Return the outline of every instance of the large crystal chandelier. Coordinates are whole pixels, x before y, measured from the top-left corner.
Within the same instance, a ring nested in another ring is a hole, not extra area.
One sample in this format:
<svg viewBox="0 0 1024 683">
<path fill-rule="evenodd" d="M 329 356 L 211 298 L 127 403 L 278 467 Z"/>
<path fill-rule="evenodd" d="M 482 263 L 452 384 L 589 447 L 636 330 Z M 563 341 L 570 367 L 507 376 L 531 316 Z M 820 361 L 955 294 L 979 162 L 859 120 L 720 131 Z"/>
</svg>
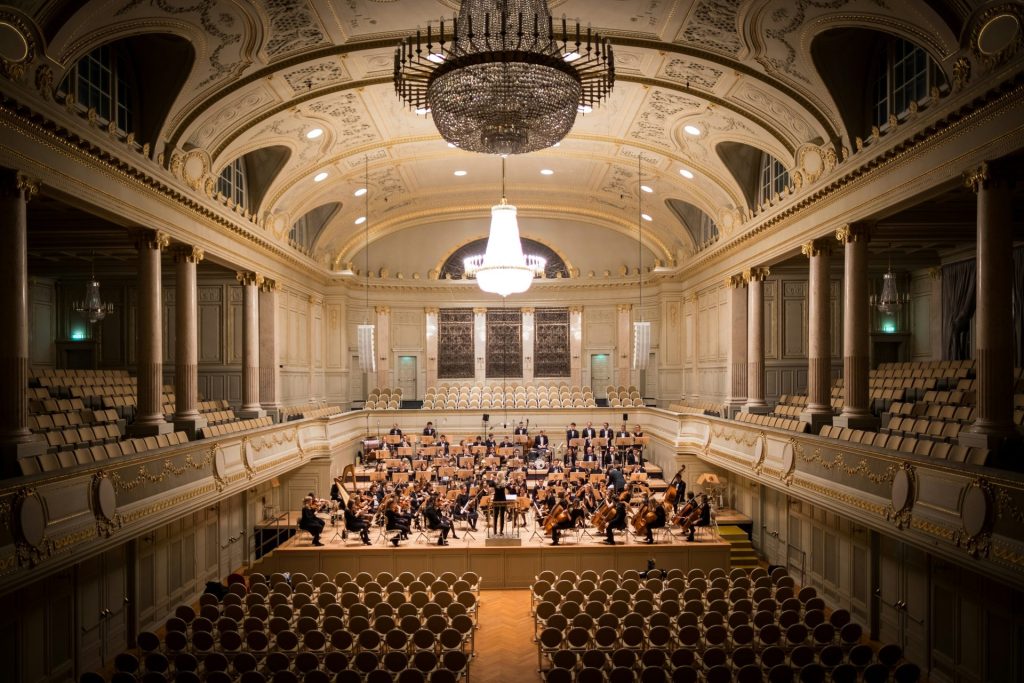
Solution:
<svg viewBox="0 0 1024 683">
<path fill-rule="evenodd" d="M 95 279 L 94 263 L 91 268 L 90 280 L 86 283 L 85 296 L 83 300 L 73 302 L 73 309 L 84 316 L 89 323 L 95 323 L 103 320 L 108 315 L 113 313 L 114 307 L 112 303 L 102 301 L 100 293 L 100 283 Z"/>
<path fill-rule="evenodd" d="M 492 207 L 491 226 L 485 254 L 464 259 L 465 274 L 476 279 L 481 291 L 498 294 L 503 297 L 527 291 L 535 277 L 543 272 L 547 260 L 538 256 L 524 255 L 519 234 L 516 207 L 507 203 L 505 191 L 505 158 L 502 162 L 502 194 L 501 203 Z"/>
<path fill-rule="evenodd" d="M 909 293 L 901 293 L 898 288 L 896 278 L 896 273 L 893 271 L 890 258 L 887 270 L 883 276 L 882 289 L 879 296 L 871 295 L 870 300 L 871 305 L 877 308 L 880 313 L 887 314 L 892 314 L 897 312 L 901 309 L 903 305 L 909 301 Z"/>
<path fill-rule="evenodd" d="M 520 154 L 547 148 L 562 140 L 570 131 L 578 113 L 588 113 L 608 95 L 614 84 L 614 58 L 609 41 L 593 31 L 552 19 L 546 0 L 462 0 L 459 15 L 448 24 L 441 18 L 436 34 L 429 23 L 424 37 L 421 31 L 402 42 L 395 54 L 394 81 L 397 94 L 419 114 L 432 113 L 435 125 L 445 140 L 464 150 L 493 154 Z"/>
</svg>

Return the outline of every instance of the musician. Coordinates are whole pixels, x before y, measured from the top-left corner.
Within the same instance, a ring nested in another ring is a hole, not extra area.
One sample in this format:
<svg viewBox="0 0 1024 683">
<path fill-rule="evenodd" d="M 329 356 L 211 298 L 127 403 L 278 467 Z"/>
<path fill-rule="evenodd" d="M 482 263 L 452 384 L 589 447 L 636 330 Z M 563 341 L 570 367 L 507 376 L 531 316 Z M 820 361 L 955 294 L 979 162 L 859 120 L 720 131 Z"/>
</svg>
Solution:
<svg viewBox="0 0 1024 683">
<path fill-rule="evenodd" d="M 633 446 L 635 447 L 628 447 L 626 451 L 624 464 L 638 466 L 638 468 L 642 468 L 642 458 L 640 454 L 641 450 L 639 447 Z"/>
<path fill-rule="evenodd" d="M 640 426 L 641 425 L 634 425 L 632 435 L 635 437 L 642 437 L 645 435 L 644 434 Z"/>
<path fill-rule="evenodd" d="M 515 448 L 515 444 L 512 440 L 511 436 L 506 435 L 503 439 L 498 445 L 498 448 Z"/>
<path fill-rule="evenodd" d="M 345 509 L 345 526 L 348 531 L 358 532 L 364 545 L 370 545 L 369 532 L 369 522 L 362 518 L 358 513 L 355 506 L 356 504 L 353 498 Z"/>
<path fill-rule="evenodd" d="M 618 492 L 625 490 L 626 486 L 626 481 L 621 470 L 613 464 L 608 470 L 606 474 L 606 479 L 608 486 Z"/>
<path fill-rule="evenodd" d="M 442 434 L 436 446 L 438 455 L 448 457 L 450 445 L 446 435 Z"/>
<path fill-rule="evenodd" d="M 641 467 L 643 464 L 643 446 L 641 445 L 636 446 L 637 454 L 637 462 Z M 644 433 L 639 424 L 634 425 L 632 435 L 635 438 L 643 437 Z"/>
<path fill-rule="evenodd" d="M 646 541 L 649 545 L 654 543 L 653 530 L 659 528 L 664 528 L 666 525 L 666 513 L 665 506 L 657 503 L 649 496 L 645 498 L 645 505 L 652 507 L 655 515 L 655 519 L 646 523 Z"/>
<path fill-rule="evenodd" d="M 397 500 L 392 498 L 385 513 L 386 526 L 385 531 L 398 531 L 399 533 L 394 536 L 391 541 L 394 546 L 397 547 L 400 539 L 404 540 L 408 538 L 410 531 L 410 516 L 400 513 Z"/>
<path fill-rule="evenodd" d="M 453 539 L 457 540 L 457 536 L 455 536 L 451 522 L 443 516 L 438 506 L 438 496 L 435 492 L 428 500 L 424 512 L 424 516 L 427 522 L 427 525 L 430 530 L 441 530 L 438 542 L 440 546 L 448 545 L 447 536 L 451 533 Z"/>
<path fill-rule="evenodd" d="M 581 431 L 581 437 L 589 440 L 597 436 L 597 432 L 593 426 L 592 422 L 588 422 L 586 427 Z"/>
<path fill-rule="evenodd" d="M 551 529 L 552 541 L 551 545 L 555 546 L 559 545 L 559 536 L 561 531 L 573 528 L 576 520 L 568 513 L 568 505 L 566 499 L 563 497 L 557 500 L 556 505 L 561 507 L 561 520 L 555 521 Z M 550 508 L 553 510 L 556 508 Z"/>
<path fill-rule="evenodd" d="M 569 426 L 566 433 L 566 443 L 568 444 L 572 439 L 581 438 L 580 432 L 577 428 L 575 422 L 571 422 Z"/>
<path fill-rule="evenodd" d="M 702 494 L 697 508 L 697 512 L 693 514 L 683 528 L 683 532 L 688 535 L 687 542 L 694 542 L 695 527 L 710 525 L 711 519 L 711 509 L 707 494 Z"/>
<path fill-rule="evenodd" d="M 669 488 L 675 485 L 677 493 L 673 502 L 673 511 L 678 510 L 679 503 L 684 498 L 685 492 L 685 482 L 682 477 L 682 468 L 676 474 L 672 481 L 669 484 Z M 692 496 L 692 491 L 690 495 Z"/>
<path fill-rule="evenodd" d="M 330 500 L 340 502 L 342 501 L 340 483 L 340 479 L 337 477 L 331 487 L 330 494 Z"/>
<path fill-rule="evenodd" d="M 324 521 L 316 516 L 316 509 L 314 497 L 306 496 L 304 500 L 300 519 L 298 524 L 299 528 L 308 532 L 312 535 L 312 546 L 323 546 L 324 544 L 320 542 L 320 536 L 325 525 Z"/>
<path fill-rule="evenodd" d="M 497 446 L 497 444 L 493 437 L 493 433 L 489 433 L 483 443 L 487 448 L 488 454 L 492 454 Z"/>
<path fill-rule="evenodd" d="M 598 459 L 598 457 L 594 450 L 594 446 L 588 445 L 585 447 L 584 454 L 582 460 L 588 462 L 596 462 Z"/>
<path fill-rule="evenodd" d="M 394 423 L 393 426 L 389 432 L 389 435 L 396 435 L 400 436 L 402 435 L 402 431 L 399 427 L 397 423 Z"/>
<path fill-rule="evenodd" d="M 506 520 L 507 486 L 505 471 L 499 471 L 494 482 L 494 490 L 492 498 L 492 508 L 494 513 L 493 528 L 494 535 L 500 534 L 504 535 L 505 524 Z"/>
<path fill-rule="evenodd" d="M 433 426 L 432 422 L 428 421 L 425 427 L 422 432 L 422 435 L 425 436 L 436 437 L 436 430 Z"/>
<path fill-rule="evenodd" d="M 465 519 L 468 523 L 472 531 L 476 531 L 478 518 L 477 503 L 476 497 L 470 495 L 470 484 L 465 484 L 460 493 L 455 500 L 455 507 L 456 511 L 452 518 L 459 519 Z"/>
<path fill-rule="evenodd" d="M 514 435 L 527 435 L 528 431 L 523 422 L 520 421 L 514 431 Z"/>
<path fill-rule="evenodd" d="M 614 497 L 610 497 L 607 504 L 615 506 L 615 515 L 608 524 L 606 530 L 606 538 L 605 543 L 611 545 L 615 545 L 613 530 L 626 528 L 626 506 L 624 502 Z"/>
<path fill-rule="evenodd" d="M 549 441 L 548 437 L 543 429 L 542 429 L 538 435 L 534 438 L 533 443 L 533 448 L 537 450 L 547 450 L 549 446 Z"/>
</svg>

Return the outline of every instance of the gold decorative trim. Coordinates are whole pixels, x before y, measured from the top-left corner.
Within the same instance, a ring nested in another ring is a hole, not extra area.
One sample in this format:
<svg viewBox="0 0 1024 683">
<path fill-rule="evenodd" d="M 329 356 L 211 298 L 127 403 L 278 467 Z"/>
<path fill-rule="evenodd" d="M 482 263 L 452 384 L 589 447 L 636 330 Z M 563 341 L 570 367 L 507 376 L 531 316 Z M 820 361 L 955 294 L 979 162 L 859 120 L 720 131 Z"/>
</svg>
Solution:
<svg viewBox="0 0 1024 683">
<path fill-rule="evenodd" d="M 186 245 L 176 245 L 172 250 L 175 263 L 186 262 L 194 264 L 200 263 L 205 258 L 205 250 L 199 247 Z"/>
<path fill-rule="evenodd" d="M 264 276 L 255 272 L 249 271 L 238 271 L 236 274 L 236 281 L 244 286 L 250 286 L 261 287 L 264 281 Z"/>
<path fill-rule="evenodd" d="M 861 476 L 876 484 L 882 484 L 891 482 L 898 468 L 895 464 L 890 464 L 884 474 L 874 474 L 868 466 L 868 461 L 864 458 L 855 466 L 851 466 L 846 463 L 842 452 L 838 453 L 832 460 L 826 461 L 822 454 L 822 450 L 819 446 L 808 456 L 801 445 L 797 450 L 798 458 L 808 464 L 817 464 L 829 472 L 837 471 L 851 477 Z"/>
<path fill-rule="evenodd" d="M 160 472 L 156 474 L 151 473 L 146 464 L 140 466 L 136 478 L 129 480 L 123 480 L 117 472 L 113 472 L 110 476 L 112 481 L 117 489 L 123 491 L 129 491 L 148 483 L 160 483 L 170 476 L 180 476 L 189 470 L 202 470 L 210 467 L 213 461 L 213 450 L 207 452 L 201 461 L 195 461 L 191 452 L 186 454 L 184 466 L 176 468 L 170 458 L 164 460 Z"/>
</svg>

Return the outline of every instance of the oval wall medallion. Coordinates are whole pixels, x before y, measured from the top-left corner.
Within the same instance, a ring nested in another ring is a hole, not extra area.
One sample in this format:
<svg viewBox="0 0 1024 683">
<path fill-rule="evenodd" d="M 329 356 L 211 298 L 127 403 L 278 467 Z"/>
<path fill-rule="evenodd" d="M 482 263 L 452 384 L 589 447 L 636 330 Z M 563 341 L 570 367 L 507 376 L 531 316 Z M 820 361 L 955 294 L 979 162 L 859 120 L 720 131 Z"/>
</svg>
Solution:
<svg viewBox="0 0 1024 683">
<path fill-rule="evenodd" d="M 987 531 L 991 514 L 991 499 L 985 487 L 973 483 L 965 492 L 961 508 L 961 519 L 964 531 L 969 538 L 975 538 Z"/>
<path fill-rule="evenodd" d="M 765 437 L 762 433 L 756 439 L 754 446 L 752 469 L 759 471 L 765 459 L 766 453 L 766 441 Z"/>
<path fill-rule="evenodd" d="M 214 474 L 218 480 L 223 480 L 227 474 L 227 464 L 223 449 L 215 445 L 212 448 L 213 452 Z"/>
<path fill-rule="evenodd" d="M 1020 29 L 1019 19 L 1014 14 L 998 14 L 984 23 L 978 31 L 977 45 L 979 52 L 987 56 L 997 55 L 1011 45 L 1017 39 Z"/>
<path fill-rule="evenodd" d="M 913 502 L 914 490 L 914 484 L 911 470 L 905 464 L 904 467 L 896 471 L 891 486 L 891 504 L 894 511 L 898 512 L 902 512 L 910 508 Z"/>
<path fill-rule="evenodd" d="M 788 484 L 794 474 L 796 463 L 796 457 L 794 443 L 790 440 L 784 447 L 782 455 L 782 465 L 781 478 L 786 480 Z"/>
<path fill-rule="evenodd" d="M 10 23 L 5 21 L 0 21 L 0 58 L 15 63 L 20 63 L 26 60 L 30 54 L 29 42 L 19 29 Z"/>
<path fill-rule="evenodd" d="M 112 521 L 116 513 L 116 492 L 113 483 L 106 475 L 97 477 L 94 486 L 95 511 L 98 516 L 107 521 Z"/>
<path fill-rule="evenodd" d="M 39 497 L 33 492 L 28 492 L 21 497 L 17 504 L 16 513 L 17 526 L 19 534 L 28 545 L 34 548 L 40 547 L 43 542 L 45 535 L 46 519 L 44 507 Z"/>
</svg>

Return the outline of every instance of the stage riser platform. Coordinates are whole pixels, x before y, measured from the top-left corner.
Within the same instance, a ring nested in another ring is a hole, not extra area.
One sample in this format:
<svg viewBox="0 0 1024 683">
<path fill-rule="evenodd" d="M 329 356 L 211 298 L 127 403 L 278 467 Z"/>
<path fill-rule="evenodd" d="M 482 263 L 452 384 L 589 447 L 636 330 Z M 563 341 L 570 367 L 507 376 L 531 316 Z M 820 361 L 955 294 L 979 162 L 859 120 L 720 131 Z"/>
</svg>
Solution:
<svg viewBox="0 0 1024 683">
<path fill-rule="evenodd" d="M 716 541 L 690 544 L 633 544 L 612 546 L 566 545 L 555 548 L 535 545 L 509 548 L 469 548 L 426 546 L 404 547 L 397 549 L 373 547 L 346 549 L 287 547 L 277 550 L 255 565 L 254 570 L 266 573 L 277 571 L 300 571 L 309 575 L 319 571 L 331 576 L 343 570 L 353 575 L 361 571 L 375 574 L 386 571 L 396 575 L 405 571 L 416 573 L 428 571 L 438 574 L 448 571 L 460 574 L 471 570 L 482 577 L 482 589 L 528 588 L 540 571 L 549 570 L 559 573 L 564 570 L 579 572 L 590 569 L 600 572 L 609 568 L 621 572 L 630 569 L 644 571 L 648 559 L 654 559 L 659 569 L 681 568 L 684 572 L 696 567 L 708 571 L 717 567 L 729 569 L 730 544 Z"/>
</svg>

